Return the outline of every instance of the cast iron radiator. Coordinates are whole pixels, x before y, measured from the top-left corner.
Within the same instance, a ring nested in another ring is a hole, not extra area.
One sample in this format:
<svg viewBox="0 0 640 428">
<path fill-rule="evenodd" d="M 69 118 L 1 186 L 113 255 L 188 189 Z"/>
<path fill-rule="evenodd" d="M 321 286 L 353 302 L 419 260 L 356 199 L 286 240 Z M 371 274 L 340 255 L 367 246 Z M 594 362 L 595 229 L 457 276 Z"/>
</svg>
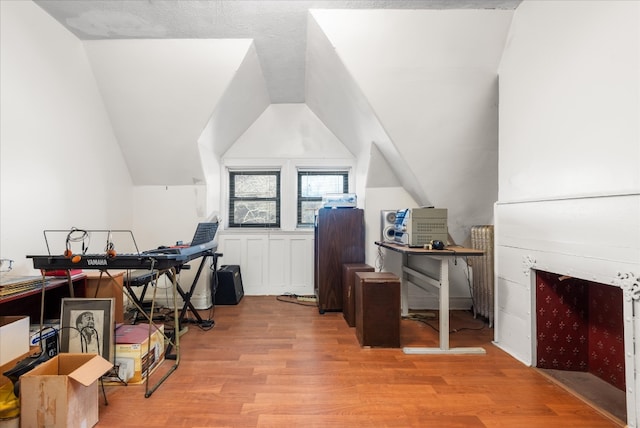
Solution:
<svg viewBox="0 0 640 428">
<path fill-rule="evenodd" d="M 493 326 L 494 316 L 494 225 L 478 225 L 471 228 L 471 240 L 472 248 L 484 251 L 484 255 L 479 257 L 469 257 L 468 263 L 473 267 L 472 283 L 473 303 L 474 317 L 481 316 L 488 319 L 490 328 Z"/>
</svg>

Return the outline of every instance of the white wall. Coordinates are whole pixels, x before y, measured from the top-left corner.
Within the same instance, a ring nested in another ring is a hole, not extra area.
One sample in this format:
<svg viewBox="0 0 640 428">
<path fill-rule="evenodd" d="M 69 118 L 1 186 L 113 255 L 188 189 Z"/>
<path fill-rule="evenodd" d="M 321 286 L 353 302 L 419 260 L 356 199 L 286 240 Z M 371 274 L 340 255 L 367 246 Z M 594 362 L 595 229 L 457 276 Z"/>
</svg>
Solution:
<svg viewBox="0 0 640 428">
<path fill-rule="evenodd" d="M 496 227 L 496 344 L 526 364 L 533 364 L 535 356 L 535 270 L 543 270 L 620 287 L 630 287 L 617 273 L 640 275 L 640 109 L 640 33 L 640 2 L 569 1 L 563 2 L 524 1 L 516 11 L 500 70 L 500 107 L 499 200 L 495 207 Z M 637 349 L 640 332 L 633 328 L 631 307 L 640 314 L 640 302 L 631 299 L 631 288 L 625 290 L 625 327 L 628 425 L 638 426 L 638 401 L 635 394 L 640 384 L 632 375 L 639 359 Z"/>
<path fill-rule="evenodd" d="M 133 231 L 139 250 L 145 250 L 157 247 L 161 245 L 174 245 L 177 241 L 190 242 L 198 222 L 211 220 L 218 214 L 207 196 L 207 187 L 203 185 L 191 186 L 134 186 L 133 191 Z M 210 257 L 206 261 L 206 268 L 200 278 L 191 300 L 196 308 L 206 308 L 210 306 L 211 302 L 209 266 L 211 261 Z M 191 269 L 182 271 L 179 278 L 181 286 L 186 292 L 192 283 L 202 259 L 198 259 L 190 263 Z M 159 301 L 163 304 L 171 304 L 172 296 L 163 295 Z M 169 287 L 168 283 L 163 287 Z"/>
<path fill-rule="evenodd" d="M 358 194 L 363 194 L 369 177 L 371 147 L 375 145 L 388 162 L 394 165 L 394 173 L 397 174 L 399 184 L 416 200 L 426 200 L 424 192 L 407 163 L 400 155 L 381 124 L 354 76 L 347 68 L 338 51 L 320 25 L 325 14 L 330 13 L 325 19 L 332 23 L 332 12 L 316 10 L 310 13 L 307 26 L 306 95 L 306 102 L 309 107 L 323 122 L 348 148 L 356 157 L 358 163 L 356 169 L 357 186 L 355 190 Z M 351 23 L 344 24 L 349 29 Z"/>
<path fill-rule="evenodd" d="M 314 10 L 312 14 L 347 71 L 364 96 L 402 162 L 396 163 L 385 148 L 388 144 L 381 145 L 381 150 L 392 164 L 401 180 L 410 171 L 421 191 L 411 193 L 420 205 L 432 205 L 448 209 L 450 233 L 457 242 L 464 242 L 469 236 L 472 225 L 489 223 L 492 218 L 493 203 L 497 198 L 497 133 L 498 129 L 497 92 L 497 69 L 508 31 L 513 11 L 501 10 Z M 403 182 L 406 189 L 411 187 Z"/>
<path fill-rule="evenodd" d="M 381 211 L 394 210 L 401 208 L 415 207 L 419 206 L 406 189 L 398 185 L 391 168 L 373 145 L 372 151 L 369 180 L 366 190 L 365 213 L 366 234 L 365 245 L 366 263 L 380 271 L 394 272 L 398 277 L 402 277 L 402 258 L 398 253 L 381 249 L 374 243 L 382 239 L 381 227 L 382 221 Z M 469 287 L 469 274 L 465 260 L 461 258 L 458 262 L 449 266 L 450 290 L 450 308 L 468 310 L 472 305 Z M 432 287 L 409 287 L 409 309 L 439 309 L 439 294 L 437 289 Z M 412 262 L 417 269 L 428 273 L 431 261 L 427 259 L 415 258 Z M 383 185 L 382 181 L 386 181 L 387 185 Z"/>
<path fill-rule="evenodd" d="M 493 224 L 493 205 L 498 195 L 498 97 L 497 70 L 513 11 L 463 10 L 319 10 L 311 11 L 308 26 L 307 83 L 307 104 L 358 157 L 358 174 L 363 173 L 372 184 L 366 188 L 367 229 L 378 236 L 380 210 L 433 205 L 447 208 L 450 235 L 459 245 L 470 245 L 470 229 L 475 224 Z M 471 304 L 466 264 L 460 263 L 450 271 L 452 307 L 468 309 Z M 410 287 L 410 303 L 411 308 L 438 308 L 437 294 Z M 385 270 L 400 272 L 399 260 L 388 254 L 385 261 Z M 367 259 L 370 263 L 377 251 L 372 239 L 367 238 Z M 395 174 L 394 185 L 385 185 L 379 181 L 390 173 Z M 387 161 L 378 167 L 376 156 Z"/>
<path fill-rule="evenodd" d="M 356 161 L 353 155 L 305 104 L 274 104 L 269 106 L 223 156 L 220 180 L 222 196 L 220 202 L 223 225 L 228 223 L 228 168 L 248 168 L 271 167 L 281 170 L 282 206 L 281 228 L 276 230 L 236 230 L 227 228 L 219 233 L 219 251 L 224 254 L 221 264 L 240 264 L 245 295 L 274 295 L 290 292 L 302 295 L 313 295 L 313 229 L 297 229 L 296 218 L 297 168 L 342 168 L 351 171 L 350 189 L 356 188 L 358 178 L 354 172 Z M 364 194 L 359 194 L 358 205 L 364 204 Z"/>
<path fill-rule="evenodd" d="M 234 78 L 245 57 L 254 48 L 251 39 L 133 39 L 129 40 L 103 40 L 85 41 L 84 44 L 116 134 L 126 156 L 135 185 L 187 185 L 204 183 L 207 175 L 203 169 L 198 142 L 218 103 Z M 259 98 L 256 91 L 256 104 L 260 105 Z M 236 122 L 243 123 L 239 116 Z"/>
<path fill-rule="evenodd" d="M 396 252 L 379 249 L 375 242 L 381 240 L 381 210 L 397 209 L 403 207 L 414 207 L 418 205 L 403 187 L 368 187 L 366 191 L 365 216 L 366 230 L 365 246 L 366 252 L 366 258 L 365 262 L 379 271 L 392 272 L 401 278 L 402 273 L 402 257 Z M 468 310 L 472 305 L 469 287 L 469 275 L 466 262 L 462 257 L 456 264 L 451 264 L 449 268 L 450 288 L 450 308 L 456 310 Z M 411 286 L 409 290 L 409 308 L 414 309 L 439 309 L 439 298 L 438 289 L 429 287 L 423 288 Z M 429 271 L 428 266 L 431 260 L 421 260 L 416 259 L 411 261 L 418 270 Z"/>
<path fill-rule="evenodd" d="M 518 8 L 500 70 L 501 93 L 500 154 L 500 200 L 495 208 L 499 251 L 537 250 L 575 256 L 583 261 L 565 268 L 590 280 L 595 276 L 609 284 L 619 269 L 640 271 L 640 205 L 638 201 L 640 190 L 640 148 L 638 126 L 639 63 L 638 12 L 640 4 L 633 2 L 525 2 Z M 498 287 L 507 287 L 508 272 L 503 259 L 498 258 Z M 531 349 L 513 349 L 524 361 L 531 362 Z M 517 313 L 513 314 L 528 320 L 531 314 Z M 500 310 L 510 307 L 510 301 L 502 302 Z M 594 259 L 605 261 L 594 266 Z"/>
<path fill-rule="evenodd" d="M 132 225 L 131 179 L 116 139 L 81 42 L 32 2 L 2 2 L 0 6 L 0 90 L 2 94 L 0 109 L 0 190 L 0 257 L 16 260 L 14 275 L 37 274 L 26 254 L 43 254 L 46 250 L 43 234 L 44 229 L 68 229 L 74 226 L 87 229 L 130 229 Z M 53 252 L 61 254 L 65 248 L 53 248 Z"/>
<path fill-rule="evenodd" d="M 517 10 L 510 37 L 500 68 L 500 177 L 499 188 L 500 202 L 584 196 L 637 193 L 640 188 L 640 158 L 638 100 L 639 93 L 638 70 L 638 49 L 639 39 L 637 2 L 566 1 L 549 3 L 524 2 Z M 540 25 L 549 26 L 548 30 L 540 31 Z"/>
<path fill-rule="evenodd" d="M 305 104 L 272 104 L 262 114 L 243 134 L 223 156 L 220 180 L 222 190 L 221 204 L 225 225 L 228 220 L 226 213 L 228 209 L 228 168 L 250 168 L 269 167 L 281 169 L 282 210 L 281 229 L 285 231 L 297 230 L 296 212 L 297 176 L 297 168 L 337 168 L 351 171 L 350 189 L 357 187 L 354 169 L 357 160 L 342 143 L 318 118 Z M 357 202 L 362 205 L 363 200 Z"/>
</svg>

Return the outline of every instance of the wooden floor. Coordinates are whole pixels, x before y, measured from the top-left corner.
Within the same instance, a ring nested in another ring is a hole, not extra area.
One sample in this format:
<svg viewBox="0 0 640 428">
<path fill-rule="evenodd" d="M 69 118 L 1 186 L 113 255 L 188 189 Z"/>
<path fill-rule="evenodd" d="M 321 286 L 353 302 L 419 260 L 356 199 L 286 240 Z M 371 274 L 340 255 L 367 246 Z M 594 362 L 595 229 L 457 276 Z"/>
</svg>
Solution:
<svg viewBox="0 0 640 428">
<path fill-rule="evenodd" d="M 460 330 L 451 334 L 451 346 L 484 346 L 487 355 L 405 355 L 401 349 L 360 348 L 353 328 L 348 327 L 341 313 L 327 313 L 320 315 L 315 307 L 282 302 L 273 297 L 245 296 L 238 306 L 218 306 L 214 312 L 215 328 L 204 332 L 192 323 L 187 333 L 181 336 L 181 361 L 177 370 L 148 398 L 144 398 L 144 385 L 106 386 L 107 407 L 100 396 L 100 427 L 462 427 L 466 428 L 481 427 L 615 427 L 620 425 L 569 393 L 532 368 L 525 366 L 491 344 L 493 330 L 485 326 L 466 312 L 453 312 L 451 318 L 451 329 Z M 425 323 L 404 319 L 401 326 L 402 346 L 437 346 L 437 332 Z M 150 379 L 155 382 L 173 362 L 166 360 Z"/>
</svg>

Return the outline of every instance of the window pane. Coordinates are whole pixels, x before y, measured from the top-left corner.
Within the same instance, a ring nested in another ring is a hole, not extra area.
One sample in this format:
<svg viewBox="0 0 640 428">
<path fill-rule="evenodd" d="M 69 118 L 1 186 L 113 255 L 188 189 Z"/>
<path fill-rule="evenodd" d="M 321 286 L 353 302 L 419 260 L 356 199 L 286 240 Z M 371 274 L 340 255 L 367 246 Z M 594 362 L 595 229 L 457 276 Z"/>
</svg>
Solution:
<svg viewBox="0 0 640 428">
<path fill-rule="evenodd" d="M 236 201 L 234 207 L 234 224 L 277 224 L 277 218 L 276 201 Z"/>
<path fill-rule="evenodd" d="M 277 196 L 277 177 L 272 174 L 270 175 L 235 175 L 234 179 L 235 191 L 235 197 L 268 198 L 273 198 Z"/>
<path fill-rule="evenodd" d="M 326 194 L 331 193 L 343 193 L 344 185 L 344 175 L 302 175 L 301 178 L 301 189 L 300 189 L 302 197 L 321 197 Z"/>
<path fill-rule="evenodd" d="M 320 208 L 322 204 L 322 201 L 302 201 L 301 204 L 301 223 L 306 224 L 313 224 L 316 210 Z"/>
</svg>

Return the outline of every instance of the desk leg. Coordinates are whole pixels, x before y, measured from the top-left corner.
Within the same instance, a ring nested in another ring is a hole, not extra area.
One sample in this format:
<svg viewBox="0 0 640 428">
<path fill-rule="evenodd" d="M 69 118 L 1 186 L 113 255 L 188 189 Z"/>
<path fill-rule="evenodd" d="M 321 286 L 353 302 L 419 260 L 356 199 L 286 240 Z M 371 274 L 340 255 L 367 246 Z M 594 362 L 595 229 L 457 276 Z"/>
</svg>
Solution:
<svg viewBox="0 0 640 428">
<path fill-rule="evenodd" d="M 439 319 L 440 317 L 439 326 L 440 331 L 439 333 L 440 349 L 444 351 L 449 351 L 449 332 L 450 328 L 449 317 L 449 269 L 448 259 L 442 258 L 440 261 L 440 277 L 439 300 Z"/>
<path fill-rule="evenodd" d="M 183 300 L 183 306 L 179 314 L 179 325 L 182 327 L 188 309 L 190 309 L 198 324 L 202 325 L 209 324 L 213 327 L 213 322 L 203 320 L 198 311 L 191 302 L 191 298 L 194 293 L 207 259 L 209 255 L 203 256 L 196 274 L 190 287 L 186 293 L 182 288 L 176 277 L 170 276 L 171 280 L 176 283 L 176 288 L 180 296 Z M 170 352 L 170 348 L 167 351 L 168 354 Z"/>
<path fill-rule="evenodd" d="M 486 354 L 486 352 L 482 347 L 449 348 L 449 332 L 450 328 L 449 315 L 449 258 L 439 257 L 440 262 L 439 295 L 439 308 L 440 312 L 439 333 L 439 348 L 417 347 L 404 347 L 402 351 L 406 354 Z M 403 273 L 403 279 L 407 274 Z"/>
<path fill-rule="evenodd" d="M 408 255 L 403 253 L 402 258 L 402 262 L 401 285 L 401 316 L 404 317 L 409 316 L 408 293 L 409 286 L 408 273 L 405 271 L 404 266 L 408 266 Z"/>
</svg>

